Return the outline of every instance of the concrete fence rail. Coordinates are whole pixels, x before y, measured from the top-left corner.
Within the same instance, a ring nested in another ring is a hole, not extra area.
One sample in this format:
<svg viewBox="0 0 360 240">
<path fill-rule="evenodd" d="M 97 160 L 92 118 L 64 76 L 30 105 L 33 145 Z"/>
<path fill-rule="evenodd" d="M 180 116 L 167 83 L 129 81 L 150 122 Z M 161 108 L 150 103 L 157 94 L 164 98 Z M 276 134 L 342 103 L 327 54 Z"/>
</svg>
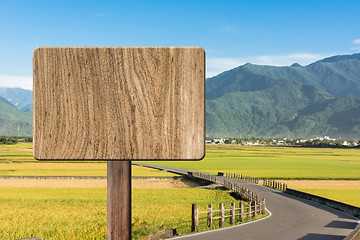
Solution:
<svg viewBox="0 0 360 240">
<path fill-rule="evenodd" d="M 360 225 L 358 225 L 357 228 L 353 229 L 355 230 L 351 232 L 344 240 L 360 240 Z"/>
<path fill-rule="evenodd" d="M 360 208 L 355 206 L 333 200 L 318 196 L 303 192 L 288 188 L 287 187 L 286 193 L 290 194 L 316 202 L 327 206 L 333 208 L 340 210 L 344 212 L 352 215 L 356 217 L 360 217 Z"/>
</svg>

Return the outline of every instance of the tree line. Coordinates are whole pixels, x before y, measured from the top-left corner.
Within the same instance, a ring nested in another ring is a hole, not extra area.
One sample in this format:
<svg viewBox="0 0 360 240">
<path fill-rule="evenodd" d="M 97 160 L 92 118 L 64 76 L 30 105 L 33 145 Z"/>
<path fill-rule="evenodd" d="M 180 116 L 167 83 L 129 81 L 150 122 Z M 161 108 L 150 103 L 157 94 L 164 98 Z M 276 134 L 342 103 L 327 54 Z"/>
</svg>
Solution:
<svg viewBox="0 0 360 240">
<path fill-rule="evenodd" d="M 0 144 L 13 145 L 18 143 L 19 142 L 31 142 L 33 141 L 33 137 L 29 135 L 4 135 L 0 136 Z"/>
</svg>

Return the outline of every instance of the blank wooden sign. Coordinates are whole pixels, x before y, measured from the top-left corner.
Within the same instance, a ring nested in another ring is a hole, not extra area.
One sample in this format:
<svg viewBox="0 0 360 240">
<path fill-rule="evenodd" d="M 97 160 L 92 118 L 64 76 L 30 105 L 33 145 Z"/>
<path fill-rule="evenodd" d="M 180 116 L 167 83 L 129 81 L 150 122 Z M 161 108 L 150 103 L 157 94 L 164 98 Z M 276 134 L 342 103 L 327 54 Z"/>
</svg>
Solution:
<svg viewBox="0 0 360 240">
<path fill-rule="evenodd" d="M 33 58 L 34 88 L 34 158 L 41 160 L 126 160 L 187 159 L 191 160 L 202 159 L 205 153 L 204 137 L 205 130 L 205 52 L 201 47 L 40 47 L 35 50 Z"/>
</svg>

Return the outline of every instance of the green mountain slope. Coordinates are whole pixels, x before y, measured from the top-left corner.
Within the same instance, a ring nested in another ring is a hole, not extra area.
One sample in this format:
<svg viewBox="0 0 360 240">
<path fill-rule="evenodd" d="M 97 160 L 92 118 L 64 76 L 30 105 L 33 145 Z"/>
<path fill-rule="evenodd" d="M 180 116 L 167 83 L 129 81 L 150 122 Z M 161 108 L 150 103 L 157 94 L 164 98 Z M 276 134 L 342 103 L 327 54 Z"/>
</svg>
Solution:
<svg viewBox="0 0 360 240">
<path fill-rule="evenodd" d="M 18 109 L 4 98 L 0 97 L 0 135 L 32 135 L 32 113 L 28 112 L 23 112 Z"/>
<path fill-rule="evenodd" d="M 231 137 L 246 136 L 287 137 L 311 137 L 327 135 L 334 137 L 360 138 L 360 98 L 345 95 L 360 96 L 360 60 L 360 54 L 345 56 L 338 56 L 322 60 L 305 67 L 295 64 L 289 67 L 276 67 L 247 64 L 223 73 L 207 81 L 206 92 L 206 130 L 207 136 L 227 136 Z"/>
<path fill-rule="evenodd" d="M 335 56 L 318 61 L 307 66 L 301 66 L 297 64 L 290 66 L 283 67 L 267 66 L 248 64 L 239 67 L 232 70 L 233 74 L 239 74 L 246 70 L 252 72 L 252 73 L 261 75 L 276 79 L 285 79 L 294 80 L 307 85 L 317 86 L 328 92 L 334 96 L 339 97 L 347 95 L 351 95 L 356 97 L 360 97 L 360 54 L 349 55 Z"/>
<path fill-rule="evenodd" d="M 33 95 L 32 91 L 19 88 L 0 88 L 0 97 L 2 97 L 10 102 L 15 106 L 22 111 L 28 112 L 32 112 L 32 104 L 33 98 L 32 100 Z"/>
<path fill-rule="evenodd" d="M 222 73 L 206 81 L 206 136 L 227 136 L 231 137 L 246 136 L 289 137 L 311 137 L 328 135 L 334 137 L 360 138 L 360 54 L 336 56 L 318 61 L 307 66 L 296 64 L 286 67 L 263 66 L 259 65 L 247 64 Z M 32 91 L 17 89 L 0 89 L 0 96 L 4 96 L 27 113 L 22 112 L 4 99 L 0 98 L 0 134 L 31 134 L 32 120 L 31 114 L 32 110 Z"/>
</svg>

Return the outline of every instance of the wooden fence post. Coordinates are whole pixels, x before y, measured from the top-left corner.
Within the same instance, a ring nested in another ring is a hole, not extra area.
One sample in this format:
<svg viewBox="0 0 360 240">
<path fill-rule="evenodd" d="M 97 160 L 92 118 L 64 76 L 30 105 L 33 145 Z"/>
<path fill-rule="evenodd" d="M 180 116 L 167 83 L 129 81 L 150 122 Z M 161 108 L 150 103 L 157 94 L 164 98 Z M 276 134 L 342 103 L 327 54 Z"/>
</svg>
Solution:
<svg viewBox="0 0 360 240">
<path fill-rule="evenodd" d="M 265 214 L 265 210 L 266 206 L 265 198 L 263 198 L 262 203 L 262 214 Z"/>
<path fill-rule="evenodd" d="M 192 225 L 191 230 L 192 232 L 196 232 L 198 230 L 199 218 L 198 213 L 197 204 L 192 204 Z"/>
<path fill-rule="evenodd" d="M 257 209 L 258 206 L 256 201 L 254 201 L 254 217 L 257 217 L 258 214 Z"/>
<path fill-rule="evenodd" d="M 239 221 L 242 222 L 243 222 L 244 218 L 244 207 L 243 202 L 240 202 L 240 204 L 239 209 L 240 207 L 239 211 L 240 209 L 239 217 Z"/>
<path fill-rule="evenodd" d="M 208 227 L 209 227 L 211 228 L 213 224 L 212 213 L 212 204 L 209 204 L 208 207 L 208 214 L 207 223 Z"/>
<path fill-rule="evenodd" d="M 252 216 L 252 204 L 250 200 L 248 203 L 248 214 L 247 219 L 250 220 L 251 220 Z"/>
<path fill-rule="evenodd" d="M 220 209 L 219 216 L 220 216 L 219 227 L 224 227 L 224 218 L 225 214 L 224 207 L 223 203 L 220 203 L 219 206 L 219 211 Z"/>
<path fill-rule="evenodd" d="M 231 225 L 235 224 L 235 203 L 231 203 L 231 210 L 230 215 L 231 213 L 230 222 Z"/>
</svg>

